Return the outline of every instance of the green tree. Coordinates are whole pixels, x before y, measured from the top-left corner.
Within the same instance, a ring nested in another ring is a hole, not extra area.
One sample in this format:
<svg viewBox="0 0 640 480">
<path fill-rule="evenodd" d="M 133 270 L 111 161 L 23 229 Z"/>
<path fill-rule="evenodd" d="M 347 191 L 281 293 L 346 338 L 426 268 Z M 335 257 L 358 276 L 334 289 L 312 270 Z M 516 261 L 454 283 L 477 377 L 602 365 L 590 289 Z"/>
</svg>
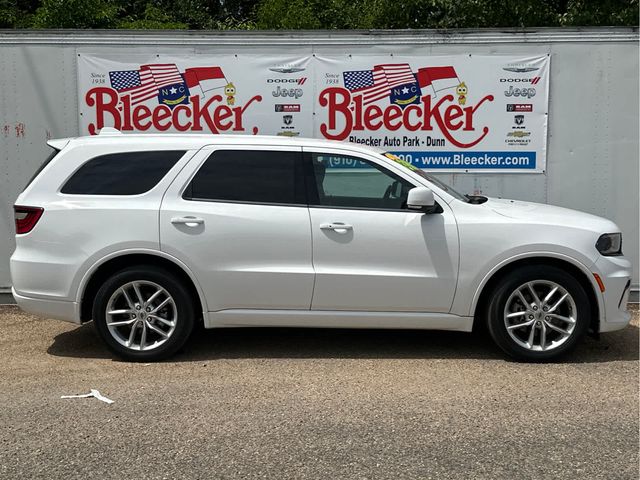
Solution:
<svg viewBox="0 0 640 480">
<path fill-rule="evenodd" d="M 256 23 L 258 28 L 269 29 L 341 29 L 369 28 L 388 29 L 427 28 L 470 28 L 531 27 L 573 25 L 589 26 L 594 25 L 638 25 L 638 0 L 350 0 L 261 0 L 257 8 Z"/>
<path fill-rule="evenodd" d="M 36 11 L 33 20 L 33 28 L 111 28 L 116 25 L 118 14 L 120 9 L 118 4 L 111 0 L 43 0 L 41 5 Z"/>
<path fill-rule="evenodd" d="M 382 15 L 375 15 L 380 9 L 381 2 L 369 0 L 264 0 L 259 3 L 256 13 L 256 26 L 261 29 L 343 29 L 366 28 L 386 28 L 375 25 L 374 18 Z"/>
<path fill-rule="evenodd" d="M 638 25 L 639 9 L 638 0 L 570 0 L 567 6 L 566 13 L 560 15 L 560 21 L 562 25 L 579 26 L 587 25 L 594 26 L 625 25 L 629 26 Z"/>
<path fill-rule="evenodd" d="M 188 24 L 174 20 L 166 11 L 150 3 L 145 6 L 144 14 L 133 17 L 127 17 L 117 22 L 117 28 L 128 29 L 188 29 Z"/>
<path fill-rule="evenodd" d="M 0 0 L 0 28 L 31 28 L 33 23 L 33 15 L 40 3 L 40 0 Z"/>
<path fill-rule="evenodd" d="M 638 25 L 638 0 L 0 0 L 0 28 L 70 28 L 199 29 L 229 30 L 234 29 L 366 29 L 449 28 L 495 28 L 510 27 Z"/>
</svg>

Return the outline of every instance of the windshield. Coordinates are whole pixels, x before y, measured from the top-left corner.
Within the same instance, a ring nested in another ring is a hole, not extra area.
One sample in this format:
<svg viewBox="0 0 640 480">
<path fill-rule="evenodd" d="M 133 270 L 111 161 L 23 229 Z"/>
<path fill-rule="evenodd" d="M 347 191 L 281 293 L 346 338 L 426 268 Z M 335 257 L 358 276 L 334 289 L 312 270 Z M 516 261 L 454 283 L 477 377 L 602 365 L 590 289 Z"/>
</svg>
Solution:
<svg viewBox="0 0 640 480">
<path fill-rule="evenodd" d="M 408 162 L 393 154 L 388 152 L 382 154 L 387 158 L 406 168 L 416 174 L 426 179 L 451 195 L 457 199 L 465 202 L 469 201 L 468 197 L 458 192 L 448 185 L 436 178 L 426 173 L 422 170 Z"/>
</svg>

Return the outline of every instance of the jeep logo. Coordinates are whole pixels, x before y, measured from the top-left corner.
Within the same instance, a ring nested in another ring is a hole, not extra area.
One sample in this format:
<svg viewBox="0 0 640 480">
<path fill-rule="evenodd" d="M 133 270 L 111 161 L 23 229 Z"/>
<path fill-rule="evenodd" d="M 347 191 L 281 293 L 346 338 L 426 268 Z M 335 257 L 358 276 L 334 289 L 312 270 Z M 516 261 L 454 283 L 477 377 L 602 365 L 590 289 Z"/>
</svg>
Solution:
<svg viewBox="0 0 640 480">
<path fill-rule="evenodd" d="M 277 85 L 276 90 L 272 91 L 272 95 L 275 97 L 289 97 L 297 99 L 303 96 L 303 90 L 299 88 L 283 88 Z"/>
<path fill-rule="evenodd" d="M 513 86 L 509 86 L 509 89 L 504 91 L 504 95 L 507 97 L 520 97 L 531 98 L 536 95 L 536 88 L 514 88 Z"/>
</svg>

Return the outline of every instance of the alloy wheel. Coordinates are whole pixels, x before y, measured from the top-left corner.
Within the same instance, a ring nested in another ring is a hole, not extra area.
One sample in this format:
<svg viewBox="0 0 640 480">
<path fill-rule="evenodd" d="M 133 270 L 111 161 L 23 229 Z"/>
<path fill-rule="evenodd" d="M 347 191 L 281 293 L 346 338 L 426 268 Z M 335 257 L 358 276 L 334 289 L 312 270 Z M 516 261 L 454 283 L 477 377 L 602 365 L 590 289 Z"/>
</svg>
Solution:
<svg viewBox="0 0 640 480">
<path fill-rule="evenodd" d="M 568 340 L 572 335 L 575 329 L 577 321 L 577 311 L 575 301 L 569 292 L 559 284 L 546 280 L 534 280 L 521 285 L 511 293 L 506 302 L 504 312 L 504 324 L 508 333 L 512 340 L 525 349 L 532 351 L 549 351 L 557 348 Z"/>
<path fill-rule="evenodd" d="M 115 290 L 108 302 L 105 314 L 107 330 L 115 340 L 126 348 L 137 351 L 147 351 L 155 349 L 163 344 L 171 337 L 175 330 L 177 322 L 177 308 L 174 300 L 165 288 L 151 281 L 141 280 L 127 283 Z"/>
</svg>

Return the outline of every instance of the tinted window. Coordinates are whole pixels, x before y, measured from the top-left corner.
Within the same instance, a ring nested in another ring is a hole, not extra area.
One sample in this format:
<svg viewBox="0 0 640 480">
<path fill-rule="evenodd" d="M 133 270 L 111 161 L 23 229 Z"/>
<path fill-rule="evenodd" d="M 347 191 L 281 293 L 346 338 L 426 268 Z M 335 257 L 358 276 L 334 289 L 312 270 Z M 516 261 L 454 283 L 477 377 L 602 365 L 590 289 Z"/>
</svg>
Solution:
<svg viewBox="0 0 640 480">
<path fill-rule="evenodd" d="M 197 199 L 259 203 L 294 204 L 306 204 L 300 152 L 280 151 L 262 151 L 222 150 L 212 153 L 197 173 L 185 193 L 185 198 Z"/>
<path fill-rule="evenodd" d="M 65 184 L 61 192 L 67 194 L 115 195 L 129 195 L 140 194 L 148 191 L 156 185 L 186 152 L 184 151 L 145 151 L 143 152 L 125 152 L 105 155 L 93 158 L 81 166 Z"/>
<path fill-rule="evenodd" d="M 313 174 L 310 189 L 314 196 L 312 203 L 323 206 L 354 208 L 385 209 L 405 209 L 408 191 L 415 186 L 391 172 L 373 163 L 355 157 L 313 153 L 311 157 Z"/>
<path fill-rule="evenodd" d="M 41 165 L 36 171 L 30 179 L 23 190 L 24 191 L 35 179 L 49 163 L 56 157 L 59 152 L 59 150 L 54 148 L 47 157 Z"/>
</svg>

